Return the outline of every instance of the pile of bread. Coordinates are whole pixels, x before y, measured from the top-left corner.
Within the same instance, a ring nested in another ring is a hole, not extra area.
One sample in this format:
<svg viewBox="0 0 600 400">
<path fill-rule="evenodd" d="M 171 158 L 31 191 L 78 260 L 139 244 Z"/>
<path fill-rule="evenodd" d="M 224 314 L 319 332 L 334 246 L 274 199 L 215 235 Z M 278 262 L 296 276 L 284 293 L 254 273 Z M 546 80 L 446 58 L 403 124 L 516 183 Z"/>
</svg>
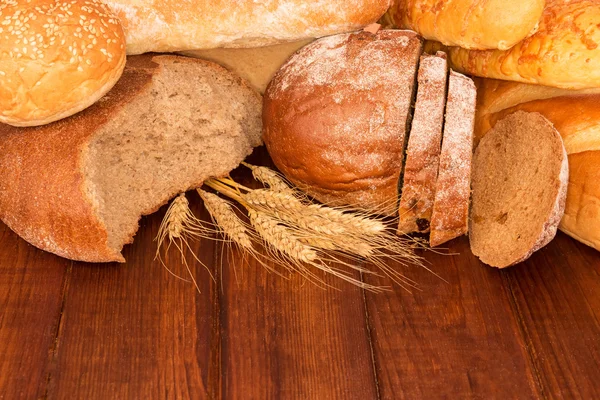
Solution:
<svg viewBox="0 0 600 400">
<path fill-rule="evenodd" d="M 558 227 L 579 240 L 600 250 L 598 165 L 595 105 L 600 76 L 596 69 L 599 57 L 600 1 L 538 0 L 513 1 L 335 0 L 204 1 L 149 0 L 4 0 L 0 5 L 0 219 L 31 244 L 64 257 L 93 262 L 124 261 L 120 250 L 134 238 L 140 216 L 153 212 L 175 194 L 196 187 L 210 177 L 227 175 L 264 139 L 275 164 L 291 180 L 319 200 L 332 204 L 344 204 L 398 216 L 399 233 L 430 232 L 431 245 L 438 245 L 469 232 L 472 249 L 485 263 L 501 267 L 517 263 L 551 240 Z M 150 52 L 185 52 L 200 58 L 175 55 L 140 54 Z"/>
</svg>

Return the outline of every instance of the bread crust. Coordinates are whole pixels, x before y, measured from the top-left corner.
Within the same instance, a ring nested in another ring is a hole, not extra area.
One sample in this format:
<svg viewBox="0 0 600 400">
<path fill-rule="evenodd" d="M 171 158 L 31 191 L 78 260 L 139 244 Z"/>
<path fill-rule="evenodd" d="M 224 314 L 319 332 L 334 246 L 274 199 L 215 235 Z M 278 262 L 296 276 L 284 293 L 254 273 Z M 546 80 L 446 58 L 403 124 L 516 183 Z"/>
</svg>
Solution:
<svg viewBox="0 0 600 400">
<path fill-rule="evenodd" d="M 536 33 L 527 38 L 508 50 L 491 50 L 483 51 L 452 48 L 450 54 L 451 66 L 460 71 L 477 76 L 538 84 L 568 89 L 579 89 L 600 87 L 600 69 L 597 68 L 600 58 L 597 48 L 600 41 L 600 28 L 597 24 L 600 13 L 600 3 L 595 0 L 548 0 Z"/>
<path fill-rule="evenodd" d="M 263 112 L 264 139 L 270 154 L 277 167 L 294 183 L 322 202 L 334 205 L 349 205 L 393 215 L 397 212 L 398 184 L 402 167 L 406 133 L 406 124 L 409 116 L 417 65 L 422 43 L 419 36 L 409 31 L 382 30 L 375 34 L 364 32 L 338 35 L 318 40 L 302 49 L 288 60 L 275 76 L 266 91 Z"/>
<path fill-rule="evenodd" d="M 431 222 L 430 245 L 436 247 L 468 232 L 468 217 L 471 193 L 470 189 L 476 97 L 476 89 L 472 79 L 451 70 L 449 78 L 448 98 L 446 106 L 446 114 L 435 197 Z"/>
<path fill-rule="evenodd" d="M 435 40 L 449 46 L 457 46 L 468 49 L 509 49 L 534 31 L 543 11 L 545 0 L 489 0 L 484 2 L 471 0 L 395 0 L 387 15 L 392 24 L 400 28 L 415 30 L 429 40 Z"/>
<path fill-rule="evenodd" d="M 416 232 L 425 233 L 429 232 L 438 174 L 446 98 L 447 79 L 448 71 L 446 53 L 439 52 L 435 55 L 421 55 L 419 66 L 417 96 L 407 150 L 400 201 L 398 230 L 398 234 Z"/>
<path fill-rule="evenodd" d="M 103 3 L 97 0 L 50 1 L 44 0 L 13 0 L 0 2 L 0 18 L 3 22 L 0 28 L 0 122 L 16 126 L 36 126 L 46 124 L 72 115 L 88 107 L 102 97 L 115 85 L 122 73 L 125 65 L 125 35 L 119 22 Z"/>
<path fill-rule="evenodd" d="M 476 137 L 478 141 L 500 120 L 517 111 L 537 112 L 546 117 L 555 127 L 561 135 L 567 152 L 570 165 L 570 172 L 566 203 L 565 214 L 560 224 L 559 229 L 583 243 L 600 250 L 600 232 L 597 228 L 600 224 L 600 177 L 597 172 L 600 164 L 600 96 L 597 89 L 592 89 L 573 91 L 541 87 L 525 84 L 492 80 L 481 80 L 478 85 L 479 103 L 476 126 Z"/>
<path fill-rule="evenodd" d="M 138 54 L 152 51 L 165 52 L 216 48 L 221 47 L 258 47 L 352 31 L 377 21 L 389 8 L 390 0 L 317 0 L 310 1 L 300 0 L 269 0 L 265 1 L 243 0 L 182 1 L 176 0 L 105 0 L 106 4 L 117 14 L 124 26 L 127 37 L 127 54 Z"/>
<path fill-rule="evenodd" d="M 138 95 L 151 89 L 153 77 L 170 61 L 201 64 L 222 74 L 231 75 L 216 64 L 200 60 L 176 56 L 145 55 L 129 58 L 124 74 L 113 90 L 93 106 L 74 116 L 45 126 L 29 128 L 18 128 L 0 124 L 0 146 L 3 150 L 0 154 L 0 219 L 15 232 L 34 246 L 66 258 L 90 262 L 125 261 L 119 250 L 108 246 L 107 230 L 94 207 L 93 201 L 88 195 L 84 172 L 89 144 L 99 130 L 124 110 Z M 176 193 L 168 193 L 163 202 L 143 211 L 143 215 L 154 212 Z M 202 182 L 192 182 L 192 187 L 200 187 Z M 134 230 L 126 243 L 133 241 Z M 253 93 L 243 82 L 239 83 Z M 260 96 L 256 94 L 258 103 Z"/>
</svg>

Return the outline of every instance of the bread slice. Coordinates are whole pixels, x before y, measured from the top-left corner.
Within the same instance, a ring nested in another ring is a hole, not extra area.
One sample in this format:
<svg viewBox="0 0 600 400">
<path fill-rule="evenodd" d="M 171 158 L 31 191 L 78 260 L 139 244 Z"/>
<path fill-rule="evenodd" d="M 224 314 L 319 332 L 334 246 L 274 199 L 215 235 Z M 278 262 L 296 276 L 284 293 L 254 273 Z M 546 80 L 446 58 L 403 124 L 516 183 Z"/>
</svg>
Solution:
<svg viewBox="0 0 600 400">
<path fill-rule="evenodd" d="M 446 98 L 447 75 L 448 71 L 446 53 L 439 52 L 435 55 L 421 55 L 418 76 L 418 84 L 415 108 L 408 144 L 399 211 L 399 220 L 398 233 L 429 232 L 439 165 Z"/>
<path fill-rule="evenodd" d="M 431 222 L 430 244 L 433 248 L 468 232 L 468 218 L 470 195 L 470 186 L 474 123 L 476 104 L 476 89 L 472 79 L 451 70 L 449 78 L 448 96 L 442 146 L 436 191 Z"/>
<path fill-rule="evenodd" d="M 523 261 L 552 240 L 564 213 L 569 172 L 567 155 L 560 135 L 549 121 L 540 114 L 519 111 L 504 118 L 482 139 L 474 155 L 473 193 L 470 227 L 470 243 L 472 252 L 483 262 L 494 267 L 503 268 Z"/>
<path fill-rule="evenodd" d="M 70 259 L 94 262 L 124 261 L 121 251 L 124 244 L 132 242 L 140 216 L 154 212 L 178 192 L 200 186 L 207 178 L 225 175 L 234 168 L 261 142 L 261 97 L 240 79 L 215 63 L 178 56 L 156 56 L 148 55 L 129 58 L 122 78 L 109 94 L 92 107 L 70 118 L 38 128 L 16 128 L 0 124 L 0 217 L 11 229 L 35 246 Z"/>
</svg>

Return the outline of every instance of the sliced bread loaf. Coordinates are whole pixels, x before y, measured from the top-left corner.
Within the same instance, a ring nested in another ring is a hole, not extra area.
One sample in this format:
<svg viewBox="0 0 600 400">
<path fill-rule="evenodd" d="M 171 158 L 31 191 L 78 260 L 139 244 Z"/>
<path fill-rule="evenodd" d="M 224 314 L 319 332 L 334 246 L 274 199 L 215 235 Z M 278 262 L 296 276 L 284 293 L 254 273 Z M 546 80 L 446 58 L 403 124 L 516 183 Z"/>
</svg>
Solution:
<svg viewBox="0 0 600 400">
<path fill-rule="evenodd" d="M 429 232 L 438 172 L 446 98 L 446 88 L 448 71 L 446 53 L 439 52 L 435 55 L 424 54 L 420 59 L 416 104 L 409 138 L 399 210 L 398 233 Z"/>
<path fill-rule="evenodd" d="M 178 56 L 147 56 L 129 57 L 122 79 L 108 94 L 93 106 L 72 117 L 39 128 L 16 128 L 0 124 L 0 219 L 27 241 L 40 248 L 70 259 L 95 262 L 124 261 L 121 251 L 124 244 L 132 242 L 140 216 L 154 212 L 178 192 L 200 186 L 207 178 L 225 175 L 239 164 L 261 141 L 261 97 L 240 79 L 215 63 Z"/>
<path fill-rule="evenodd" d="M 546 245 L 555 235 L 564 212 L 568 179 L 568 164 L 567 155 L 560 135 L 549 121 L 540 114 L 519 111 L 504 118 L 482 139 L 474 155 L 472 188 L 473 192 L 470 226 L 470 243 L 472 252 L 483 262 L 494 267 L 504 268 L 525 260 L 534 252 Z"/>
<path fill-rule="evenodd" d="M 472 79 L 451 70 L 449 78 L 448 95 L 442 146 L 436 190 L 431 222 L 430 244 L 433 248 L 468 232 L 468 217 L 470 198 L 471 165 L 472 159 L 474 122 L 476 105 L 476 89 Z"/>
</svg>

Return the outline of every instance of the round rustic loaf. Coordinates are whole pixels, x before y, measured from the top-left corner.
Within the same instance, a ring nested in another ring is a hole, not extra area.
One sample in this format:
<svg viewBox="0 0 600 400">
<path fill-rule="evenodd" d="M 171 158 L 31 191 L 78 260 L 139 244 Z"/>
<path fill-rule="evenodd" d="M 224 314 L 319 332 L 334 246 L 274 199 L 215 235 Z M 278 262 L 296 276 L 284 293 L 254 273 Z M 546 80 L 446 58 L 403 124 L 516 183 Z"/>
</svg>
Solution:
<svg viewBox="0 0 600 400">
<path fill-rule="evenodd" d="M 34 126 L 46 124 L 72 115 L 90 106 L 111 89 L 120 77 L 125 65 L 125 37 L 120 23 L 102 2 L 95 0 L 76 0 L 68 1 L 46 0 L 5 0 L 0 3 L 0 122 L 16 126 Z"/>
<path fill-rule="evenodd" d="M 276 74 L 266 90 L 263 112 L 264 140 L 274 163 L 291 181 L 320 201 L 332 205 L 350 205 L 387 214 L 395 214 L 408 117 L 415 83 L 417 65 L 422 45 L 420 37 L 412 31 L 384 30 L 375 34 L 364 31 L 327 37 L 316 41 L 300 50 L 288 60 Z"/>
</svg>

